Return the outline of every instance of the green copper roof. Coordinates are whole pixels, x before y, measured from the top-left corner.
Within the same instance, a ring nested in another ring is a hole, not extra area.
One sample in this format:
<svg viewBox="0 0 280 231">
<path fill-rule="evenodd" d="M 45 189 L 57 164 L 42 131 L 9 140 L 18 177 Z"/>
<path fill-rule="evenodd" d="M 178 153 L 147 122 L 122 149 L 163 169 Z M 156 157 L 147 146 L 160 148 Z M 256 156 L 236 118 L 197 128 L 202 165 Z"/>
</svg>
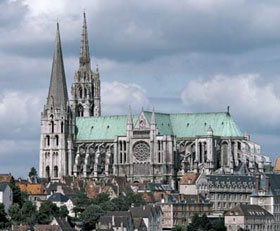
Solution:
<svg viewBox="0 0 280 231">
<path fill-rule="evenodd" d="M 229 114 L 224 112 L 218 113 L 192 113 L 172 114 L 156 113 L 156 120 L 158 131 L 160 135 L 174 135 L 178 138 L 201 136 L 205 136 L 210 125 L 215 136 L 234 137 L 241 137 L 243 136 L 236 124 L 234 122 Z M 77 140 L 110 140 L 114 139 L 118 136 L 126 136 L 126 131 L 127 115 L 122 115 L 118 116 L 111 116 L 89 117 L 80 117 L 76 118 L 77 132 Z M 151 120 L 152 112 L 145 112 L 145 116 L 149 122 Z M 135 125 L 138 119 L 139 115 L 133 115 L 133 124 Z"/>
</svg>

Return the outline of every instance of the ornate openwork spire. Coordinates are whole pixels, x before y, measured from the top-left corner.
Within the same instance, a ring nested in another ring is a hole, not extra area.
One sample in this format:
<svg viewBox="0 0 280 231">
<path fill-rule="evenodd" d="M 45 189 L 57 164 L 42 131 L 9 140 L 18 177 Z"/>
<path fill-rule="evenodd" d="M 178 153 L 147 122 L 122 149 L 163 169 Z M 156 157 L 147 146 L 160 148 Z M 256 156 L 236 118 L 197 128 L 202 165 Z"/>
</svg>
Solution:
<svg viewBox="0 0 280 231">
<path fill-rule="evenodd" d="M 80 67 L 85 66 L 89 67 L 90 69 L 90 56 L 89 51 L 88 38 L 87 27 L 86 18 L 86 14 L 84 11 L 84 17 L 83 28 L 81 44 L 80 61 Z"/>
<path fill-rule="evenodd" d="M 67 87 L 66 83 L 62 52 L 60 34 L 59 28 L 59 24 L 57 22 L 57 29 L 55 42 L 55 46 L 53 58 L 51 77 L 48 96 L 47 102 L 47 106 L 52 106 L 58 108 L 62 107 L 66 107 L 68 99 Z"/>
</svg>

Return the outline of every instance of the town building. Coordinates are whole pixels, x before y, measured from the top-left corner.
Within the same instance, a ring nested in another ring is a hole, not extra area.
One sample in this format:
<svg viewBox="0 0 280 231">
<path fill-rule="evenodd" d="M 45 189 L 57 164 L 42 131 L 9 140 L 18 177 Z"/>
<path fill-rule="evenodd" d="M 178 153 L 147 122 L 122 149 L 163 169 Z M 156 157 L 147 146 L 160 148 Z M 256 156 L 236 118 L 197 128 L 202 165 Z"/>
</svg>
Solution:
<svg viewBox="0 0 280 231">
<path fill-rule="evenodd" d="M 274 216 L 274 224 L 275 230 L 280 230 L 280 175 L 278 174 L 260 174 L 260 175 L 256 177 L 256 186 L 251 196 L 250 197 L 250 204 L 254 204 L 260 206 L 266 210 L 271 214 Z"/>
<path fill-rule="evenodd" d="M 198 193 L 209 199 L 209 200 L 213 205 L 212 209 L 213 211 L 213 215 L 222 216 L 224 212 L 238 205 L 248 205 L 250 202 L 250 196 L 254 189 L 256 180 L 254 176 L 236 175 L 202 175 L 197 179 L 197 187 Z"/>
<path fill-rule="evenodd" d="M 227 231 L 238 231 L 242 228 L 243 230 L 258 231 L 262 230 L 263 231 L 274 231 L 279 229 L 274 229 L 274 220 L 273 215 L 268 212 L 268 211 L 257 205 L 240 205 L 233 208 L 225 214 L 225 226 L 227 227 Z"/>
<path fill-rule="evenodd" d="M 9 185 L 8 183 L 0 183 L 0 204 L 1 202 L 4 206 L 5 213 L 6 212 L 7 212 L 10 206 L 12 205 L 13 201 L 13 194 L 12 190 Z"/>
</svg>

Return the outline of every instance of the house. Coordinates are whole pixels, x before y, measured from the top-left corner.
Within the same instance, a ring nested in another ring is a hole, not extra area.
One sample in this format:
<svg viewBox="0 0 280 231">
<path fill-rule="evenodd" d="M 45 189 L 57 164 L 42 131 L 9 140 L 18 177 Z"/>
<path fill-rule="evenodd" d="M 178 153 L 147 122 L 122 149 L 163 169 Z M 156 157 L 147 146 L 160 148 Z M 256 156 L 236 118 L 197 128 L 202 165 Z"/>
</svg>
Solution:
<svg viewBox="0 0 280 231">
<path fill-rule="evenodd" d="M 260 206 L 266 210 L 274 216 L 274 222 L 275 230 L 280 230 L 280 174 L 270 174 L 264 173 L 256 177 L 256 187 L 251 196 L 250 197 L 250 204 L 254 204 Z M 278 167 L 277 165 L 274 167 Z"/>
<path fill-rule="evenodd" d="M 13 194 L 12 190 L 9 185 L 8 183 L 0 183 L 0 203 L 3 203 L 4 205 L 5 212 L 7 212 L 10 206 L 12 205 L 13 201 Z"/>
<path fill-rule="evenodd" d="M 8 183 L 12 180 L 13 176 L 9 173 L 10 174 L 0 174 L 0 183 Z"/>
<path fill-rule="evenodd" d="M 211 203 L 200 195 L 179 195 L 169 195 L 167 199 L 163 202 L 159 204 L 161 208 L 163 214 L 162 229 L 171 229 L 177 225 L 184 225 L 190 222 L 191 216 L 192 218 L 195 214 L 204 215 L 202 214 L 210 215 L 212 211 L 212 203 Z"/>
<path fill-rule="evenodd" d="M 143 219 L 148 231 L 161 231 L 162 229 L 162 211 L 159 205 L 145 205 L 145 206 L 135 207 L 131 207 L 130 209 L 133 219 L 137 218 L 141 218 Z"/>
<path fill-rule="evenodd" d="M 62 231 L 75 231 L 75 229 L 71 227 L 68 221 L 67 222 L 67 218 L 58 217 L 54 217 L 51 223 L 49 224 L 53 226 L 57 226 L 60 228 L 57 230 Z"/>
<path fill-rule="evenodd" d="M 261 207 L 257 205 L 240 205 L 235 207 L 228 211 L 225 215 L 225 227 L 226 225 L 228 231 L 238 231 L 242 229 L 253 231 L 261 231 L 259 230 L 268 231 L 272 231 L 277 230 L 279 229 L 274 229 L 274 219 L 273 215 L 266 210 Z"/>
<path fill-rule="evenodd" d="M 101 216 L 97 225 L 97 231 L 107 230 L 126 231 L 134 231 L 134 225 L 132 217 L 130 212 L 128 211 L 110 211 L 112 212 L 107 212 L 107 214 L 103 216 Z"/>
<path fill-rule="evenodd" d="M 198 173 L 190 172 L 184 174 L 179 183 L 179 192 L 180 194 L 193 195 L 197 194 L 196 181 L 198 179 L 199 175 Z"/>
<path fill-rule="evenodd" d="M 47 199 L 47 191 L 43 184 L 39 183 L 18 182 L 17 182 L 16 184 L 20 189 L 22 192 L 26 192 L 28 195 L 28 200 L 34 203 L 34 204 L 38 202 L 38 201 L 42 201 Z"/>
<path fill-rule="evenodd" d="M 222 174 L 210 175 L 205 175 L 203 174 L 197 179 L 196 184 L 198 193 L 209 199 L 213 204 L 213 215 L 223 215 L 224 212 L 238 205 L 243 204 L 248 205 L 250 202 L 250 197 L 255 187 L 255 180 L 256 182 L 255 176 L 243 175 L 226 175 Z"/>
<path fill-rule="evenodd" d="M 65 205 L 67 208 L 70 216 L 74 217 L 75 215 L 74 211 L 73 213 L 74 204 L 73 202 L 68 196 L 61 193 L 53 193 L 47 200 L 52 202 L 58 206 L 56 207 L 61 207 Z"/>
</svg>

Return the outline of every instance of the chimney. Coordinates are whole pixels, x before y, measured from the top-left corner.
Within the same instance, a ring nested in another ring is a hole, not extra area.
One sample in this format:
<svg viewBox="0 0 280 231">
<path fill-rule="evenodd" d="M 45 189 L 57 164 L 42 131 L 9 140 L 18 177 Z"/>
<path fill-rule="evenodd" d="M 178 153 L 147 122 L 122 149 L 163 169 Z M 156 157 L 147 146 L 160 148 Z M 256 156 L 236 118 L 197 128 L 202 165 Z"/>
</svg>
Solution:
<svg viewBox="0 0 280 231">
<path fill-rule="evenodd" d="M 116 216 L 112 215 L 112 226 L 115 226 L 115 217 Z"/>
</svg>

